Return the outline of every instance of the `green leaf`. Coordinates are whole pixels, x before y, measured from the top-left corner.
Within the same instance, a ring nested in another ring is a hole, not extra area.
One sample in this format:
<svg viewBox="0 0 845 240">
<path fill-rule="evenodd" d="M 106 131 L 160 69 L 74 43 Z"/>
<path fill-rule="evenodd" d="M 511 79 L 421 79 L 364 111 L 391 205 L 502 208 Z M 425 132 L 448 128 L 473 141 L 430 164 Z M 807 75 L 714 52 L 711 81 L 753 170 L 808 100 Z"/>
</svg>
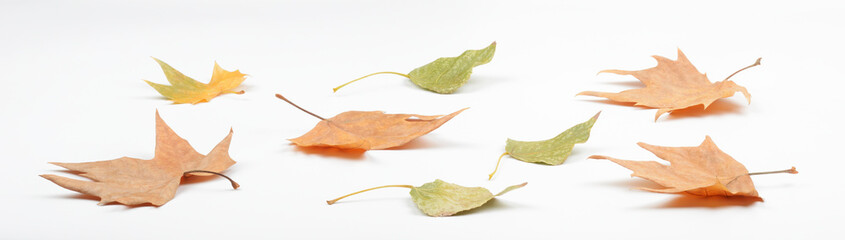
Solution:
<svg viewBox="0 0 845 240">
<path fill-rule="evenodd" d="M 408 74 L 387 71 L 374 73 L 353 80 L 337 87 L 333 89 L 336 93 L 341 88 L 351 83 L 374 75 L 385 74 L 393 74 L 409 78 L 415 84 L 425 89 L 435 92 L 444 94 L 453 93 L 467 82 L 471 74 L 474 67 L 490 62 L 494 55 L 496 47 L 496 41 L 485 48 L 477 50 L 468 50 L 456 57 L 448 57 L 440 58 L 430 63 L 413 70 Z"/>
<path fill-rule="evenodd" d="M 497 195 L 493 195 L 489 190 L 481 187 L 464 187 L 459 185 L 453 184 L 437 179 L 433 182 L 427 183 L 419 187 L 412 188 L 410 192 L 413 200 L 417 205 L 418 208 L 428 215 L 437 217 L 444 216 L 449 216 L 464 211 L 479 207 L 495 197 L 515 189 L 525 186 L 527 183 L 512 186 L 507 188 Z"/>
<path fill-rule="evenodd" d="M 456 213 L 480 207 L 495 197 L 500 196 L 508 192 L 525 186 L 528 182 L 508 187 L 500 193 L 494 195 L 487 189 L 480 187 L 464 187 L 459 185 L 453 184 L 438 179 L 433 182 L 427 183 L 419 187 L 415 187 L 410 185 L 388 185 L 370 188 L 345 195 L 335 199 L 326 202 L 331 205 L 344 198 L 360 193 L 383 188 L 399 187 L 411 189 L 410 194 L 414 203 L 427 215 L 437 217 L 454 215 Z"/>
<path fill-rule="evenodd" d="M 447 94 L 454 92 L 468 81 L 474 67 L 490 62 L 494 55 L 496 47 L 496 42 L 494 42 L 487 47 L 479 50 L 468 50 L 457 57 L 448 57 L 440 58 L 430 63 L 415 69 L 408 74 L 412 82 L 423 88 L 434 92 Z"/>
<path fill-rule="evenodd" d="M 554 137 L 550 139 L 541 141 L 521 141 L 510 139 L 507 140 L 506 151 L 499 159 L 500 162 L 502 156 L 509 155 L 514 158 L 525 162 L 536 163 L 540 163 L 552 165 L 558 165 L 563 163 L 569 156 L 575 144 L 584 143 L 589 139 L 591 129 L 599 116 L 600 112 L 587 121 L 574 126 Z M 499 165 L 497 161 L 496 169 L 489 175 L 491 180 Z"/>
</svg>

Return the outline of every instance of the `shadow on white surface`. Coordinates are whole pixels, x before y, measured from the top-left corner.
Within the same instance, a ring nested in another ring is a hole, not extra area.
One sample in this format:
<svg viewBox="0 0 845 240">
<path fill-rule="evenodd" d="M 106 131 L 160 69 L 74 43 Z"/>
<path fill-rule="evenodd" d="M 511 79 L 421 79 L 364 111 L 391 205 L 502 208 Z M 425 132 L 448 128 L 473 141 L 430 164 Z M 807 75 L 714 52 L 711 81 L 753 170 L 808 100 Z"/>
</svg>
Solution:
<svg viewBox="0 0 845 240">
<path fill-rule="evenodd" d="M 749 206 L 757 202 L 757 198 L 745 197 L 732 197 L 714 196 L 706 197 L 682 193 L 680 194 L 672 194 L 678 196 L 671 200 L 662 204 L 656 206 L 653 208 L 718 208 L 736 206 Z M 638 191 L 649 192 L 644 190 L 639 190 L 639 188 L 647 188 L 660 189 L 665 187 L 651 181 L 638 178 L 629 179 L 629 180 L 599 183 L 601 185 L 623 187 Z M 652 193 L 655 194 L 666 194 L 664 193 Z"/>
<path fill-rule="evenodd" d="M 705 197 L 687 194 L 680 194 L 679 196 L 661 205 L 657 206 L 657 208 L 717 208 L 737 206 L 749 206 L 759 201 L 758 199 L 750 197 L 735 197 L 713 196 Z"/>
<path fill-rule="evenodd" d="M 720 99 L 715 101 L 705 110 L 702 105 L 693 106 L 689 108 L 676 110 L 666 114 L 669 117 L 663 116 L 657 121 L 667 120 L 667 121 L 709 116 L 732 114 L 741 114 L 745 106 L 729 100 Z M 636 106 L 635 103 L 629 102 L 619 102 L 606 99 L 589 99 L 584 101 L 621 106 L 633 107 L 644 110 L 650 110 L 656 113 L 657 109 L 641 106 Z"/>
<path fill-rule="evenodd" d="M 295 151 L 309 155 L 320 155 L 325 157 L 329 157 L 345 159 L 350 160 L 362 160 L 364 157 L 365 150 L 353 149 L 342 149 L 330 147 L 308 147 L 294 146 Z M 289 145 L 294 145 L 293 143 Z"/>
<path fill-rule="evenodd" d="M 599 185 L 616 187 L 629 189 L 650 188 L 664 188 L 660 185 L 651 181 L 639 178 L 632 178 L 623 180 L 608 182 L 604 182 L 596 183 Z"/>
<path fill-rule="evenodd" d="M 608 84 L 620 86 L 634 88 L 642 88 L 646 87 L 646 85 L 639 81 L 625 81 L 621 82 L 609 82 L 605 84 Z"/>
<path fill-rule="evenodd" d="M 437 144 L 436 142 L 422 138 L 417 138 L 405 144 L 398 146 L 386 149 L 387 150 L 404 150 L 425 149 L 436 148 L 440 146 L 442 144 Z"/>
<path fill-rule="evenodd" d="M 73 194 L 57 196 L 56 198 L 68 199 L 81 200 L 90 200 L 92 205 L 96 205 L 100 201 L 99 197 L 87 194 L 77 193 L 78 194 Z M 157 208 L 161 206 L 156 206 L 149 203 L 142 204 L 138 205 L 124 205 L 117 202 L 112 202 L 104 205 L 105 206 L 123 206 L 127 210 L 148 207 Z"/>
</svg>

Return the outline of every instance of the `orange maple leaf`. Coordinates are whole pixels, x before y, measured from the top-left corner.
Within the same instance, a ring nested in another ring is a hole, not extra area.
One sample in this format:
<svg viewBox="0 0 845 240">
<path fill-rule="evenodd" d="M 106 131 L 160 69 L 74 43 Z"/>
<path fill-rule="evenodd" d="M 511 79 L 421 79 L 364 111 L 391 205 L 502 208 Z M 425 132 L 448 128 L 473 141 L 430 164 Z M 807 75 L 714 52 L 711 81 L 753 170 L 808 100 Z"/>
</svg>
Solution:
<svg viewBox="0 0 845 240">
<path fill-rule="evenodd" d="M 100 197 L 100 205 L 115 202 L 127 205 L 138 205 L 148 203 L 157 206 L 161 206 L 173 198 L 183 176 L 187 177 L 192 175 L 205 176 L 215 174 L 225 177 L 231 181 L 234 188 L 238 187 L 237 183 L 219 173 L 236 163 L 229 157 L 228 150 L 232 135 L 232 131 L 206 156 L 195 151 L 186 140 L 178 136 L 161 118 L 156 111 L 156 142 L 154 159 L 148 160 L 126 157 L 104 161 L 76 163 L 51 163 L 72 171 L 93 181 L 78 180 L 49 174 L 40 175 L 66 189 Z"/>
<path fill-rule="evenodd" d="M 305 112 L 322 120 L 313 129 L 302 136 L 289 140 L 298 146 L 309 147 L 313 146 L 322 147 L 334 147 L 344 149 L 360 149 L 364 150 L 383 149 L 400 146 L 411 141 L 436 129 L 466 109 L 462 109 L 445 116 L 439 115 L 430 116 L 411 114 L 386 114 L 380 111 L 348 111 L 327 119 L 323 118 L 300 107 L 288 100 L 280 94 L 276 94 L 276 96 Z"/>
<path fill-rule="evenodd" d="M 660 158 L 669 161 L 671 165 L 664 165 L 654 161 L 637 161 L 623 160 L 605 156 L 595 155 L 588 157 L 592 159 L 604 159 L 609 160 L 633 171 L 631 176 L 640 177 L 657 183 L 666 187 L 662 189 L 646 188 L 641 189 L 654 192 L 665 193 L 679 193 L 684 192 L 695 195 L 708 196 L 746 196 L 762 201 L 758 194 L 750 177 L 752 175 L 775 173 L 797 173 L 794 167 L 788 170 L 768 172 L 749 173 L 743 165 L 719 149 L 708 135 L 698 147 L 667 147 L 650 145 L 640 142 L 639 146 L 653 153 Z"/>
<path fill-rule="evenodd" d="M 612 70 L 603 70 L 598 73 L 611 73 L 623 75 L 632 75 L 647 86 L 643 88 L 627 90 L 617 93 L 587 91 L 581 92 L 576 95 L 585 95 L 601 97 L 620 102 L 633 102 L 637 106 L 642 106 L 659 109 L 655 116 L 655 121 L 664 113 L 699 105 L 703 105 L 705 109 L 717 99 L 731 97 L 737 92 L 741 92 L 750 104 L 750 95 L 745 88 L 728 79 L 737 73 L 751 67 L 760 65 L 760 58 L 753 64 L 737 71 L 722 81 L 712 83 L 705 74 L 700 73 L 690 62 L 680 49 L 678 49 L 678 60 L 674 61 L 660 56 L 653 56 L 659 64 L 655 67 L 638 71 Z"/>
</svg>

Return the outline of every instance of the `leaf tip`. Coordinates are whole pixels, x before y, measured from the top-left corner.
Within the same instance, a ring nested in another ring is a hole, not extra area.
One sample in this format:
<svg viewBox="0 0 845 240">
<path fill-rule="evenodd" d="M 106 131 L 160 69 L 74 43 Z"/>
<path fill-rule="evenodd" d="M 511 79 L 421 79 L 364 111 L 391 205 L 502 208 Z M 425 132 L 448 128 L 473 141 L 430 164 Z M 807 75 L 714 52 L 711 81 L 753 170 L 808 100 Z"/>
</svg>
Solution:
<svg viewBox="0 0 845 240">
<path fill-rule="evenodd" d="M 600 115 L 602 111 L 600 111 L 596 113 L 591 119 L 596 120 L 597 120 Z"/>
</svg>

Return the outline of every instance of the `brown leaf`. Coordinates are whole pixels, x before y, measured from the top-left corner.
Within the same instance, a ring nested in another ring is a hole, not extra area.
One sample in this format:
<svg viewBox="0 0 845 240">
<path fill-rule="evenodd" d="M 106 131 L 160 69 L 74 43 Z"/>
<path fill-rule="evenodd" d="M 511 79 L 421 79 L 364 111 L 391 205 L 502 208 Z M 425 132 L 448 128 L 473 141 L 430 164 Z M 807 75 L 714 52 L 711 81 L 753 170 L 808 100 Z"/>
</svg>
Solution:
<svg viewBox="0 0 845 240">
<path fill-rule="evenodd" d="M 666 187 L 662 189 L 640 188 L 648 191 L 664 193 L 679 193 L 684 192 L 695 195 L 708 196 L 745 196 L 755 198 L 759 201 L 762 201 L 755 188 L 749 173 L 743 165 L 719 149 L 708 135 L 703 143 L 696 147 L 668 147 L 656 146 L 638 142 L 638 145 L 653 153 L 660 158 L 670 162 L 669 166 L 653 161 L 631 161 L 596 155 L 590 156 L 591 159 L 607 159 L 633 171 L 632 175 L 653 181 Z M 798 173 L 793 169 L 778 172 Z"/>
<path fill-rule="evenodd" d="M 302 136 L 289 140 L 296 145 L 306 147 L 316 146 L 321 147 L 333 147 L 345 149 L 361 149 L 366 150 L 383 149 L 400 146 L 411 141 L 436 129 L 466 109 L 466 108 L 444 116 L 440 115 L 431 116 L 411 114 L 386 114 L 380 111 L 348 111 L 328 119 L 324 119 L 297 106 L 277 93 L 277 97 L 290 103 L 300 109 L 321 119 L 313 129 Z"/>
<path fill-rule="evenodd" d="M 655 117 L 655 121 L 664 113 L 699 105 L 704 105 L 705 109 L 717 99 L 733 96 L 735 92 L 741 92 L 750 103 L 750 96 L 745 87 L 739 86 L 734 82 L 728 80 L 733 74 L 724 80 L 712 84 L 705 74 L 700 73 L 690 62 L 684 54 L 678 48 L 678 60 L 674 61 L 660 56 L 652 56 L 659 62 L 656 67 L 638 71 L 610 70 L 604 70 L 599 73 L 611 73 L 623 75 L 632 75 L 646 85 L 646 88 L 633 89 L 615 93 L 587 91 L 576 94 L 601 97 L 620 102 L 632 102 L 636 105 L 659 109 Z M 756 63 L 740 70 L 735 73 L 760 64 L 760 58 Z"/>
<path fill-rule="evenodd" d="M 186 140 L 178 136 L 161 118 L 156 111 L 156 143 L 154 159 L 148 160 L 126 157 L 104 161 L 76 163 L 51 163 L 79 173 L 79 175 L 94 180 L 90 181 L 79 180 L 47 174 L 41 176 L 67 189 L 100 197 L 100 206 L 114 201 L 126 205 L 136 205 L 148 203 L 157 206 L 161 206 L 173 198 L 183 176 L 199 175 L 205 176 L 225 170 L 236 162 L 229 157 L 228 150 L 232 135 L 232 131 L 206 156 L 195 151 Z M 203 172 L 190 172 L 198 169 Z M 233 181 L 233 188 L 238 186 Z"/>
</svg>

